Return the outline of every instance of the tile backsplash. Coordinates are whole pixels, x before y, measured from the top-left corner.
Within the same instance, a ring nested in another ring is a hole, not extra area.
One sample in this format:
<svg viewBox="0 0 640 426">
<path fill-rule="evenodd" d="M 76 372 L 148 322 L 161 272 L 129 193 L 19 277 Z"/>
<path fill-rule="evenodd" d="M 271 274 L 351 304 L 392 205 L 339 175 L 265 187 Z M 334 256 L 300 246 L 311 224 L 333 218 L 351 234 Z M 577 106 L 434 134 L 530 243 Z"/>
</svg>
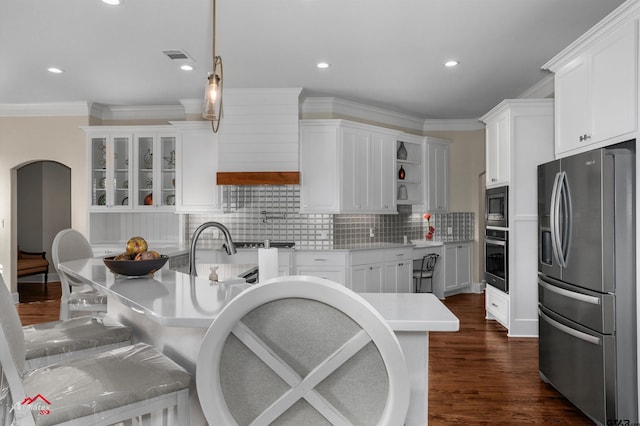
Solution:
<svg viewBox="0 0 640 426">
<path fill-rule="evenodd" d="M 265 240 L 295 242 L 297 247 L 311 249 L 328 249 L 385 242 L 401 243 L 405 234 L 409 240 L 425 238 L 427 222 L 423 219 L 422 214 L 403 212 L 396 215 L 359 215 L 299 214 L 300 196 L 300 185 L 285 185 L 283 186 L 230 186 L 224 188 L 224 200 L 225 212 L 214 214 L 189 214 L 185 219 L 185 241 L 189 241 L 196 228 L 205 221 L 217 221 L 228 227 L 235 241 L 261 241 Z M 451 241 L 474 240 L 475 214 L 454 212 L 443 214 L 432 214 L 431 224 L 436 229 L 434 241 Z M 199 247 L 210 248 L 219 248 L 223 240 L 214 237 L 213 232 L 206 231 L 200 236 Z"/>
</svg>

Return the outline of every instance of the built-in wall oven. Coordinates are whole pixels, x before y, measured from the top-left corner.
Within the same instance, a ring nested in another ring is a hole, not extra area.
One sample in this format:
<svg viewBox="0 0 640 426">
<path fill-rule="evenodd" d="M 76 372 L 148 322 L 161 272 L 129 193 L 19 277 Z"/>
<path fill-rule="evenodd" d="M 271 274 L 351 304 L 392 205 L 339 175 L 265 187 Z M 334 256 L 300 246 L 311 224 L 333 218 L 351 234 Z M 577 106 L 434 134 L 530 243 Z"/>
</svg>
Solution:
<svg viewBox="0 0 640 426">
<path fill-rule="evenodd" d="M 505 229 L 499 229 L 495 227 L 488 226 L 485 231 L 485 281 L 489 284 L 507 293 L 509 292 L 508 273 L 508 231 Z"/>
</svg>

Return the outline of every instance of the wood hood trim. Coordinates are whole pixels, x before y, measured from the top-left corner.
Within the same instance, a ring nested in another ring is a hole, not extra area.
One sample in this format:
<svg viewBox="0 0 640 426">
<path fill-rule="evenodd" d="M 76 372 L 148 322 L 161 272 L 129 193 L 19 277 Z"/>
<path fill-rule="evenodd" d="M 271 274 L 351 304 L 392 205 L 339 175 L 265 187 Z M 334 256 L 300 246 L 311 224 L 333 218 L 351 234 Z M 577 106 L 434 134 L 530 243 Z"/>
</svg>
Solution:
<svg viewBox="0 0 640 426">
<path fill-rule="evenodd" d="M 218 185 L 275 185 L 300 184 L 300 172 L 217 172 L 216 180 Z"/>
</svg>

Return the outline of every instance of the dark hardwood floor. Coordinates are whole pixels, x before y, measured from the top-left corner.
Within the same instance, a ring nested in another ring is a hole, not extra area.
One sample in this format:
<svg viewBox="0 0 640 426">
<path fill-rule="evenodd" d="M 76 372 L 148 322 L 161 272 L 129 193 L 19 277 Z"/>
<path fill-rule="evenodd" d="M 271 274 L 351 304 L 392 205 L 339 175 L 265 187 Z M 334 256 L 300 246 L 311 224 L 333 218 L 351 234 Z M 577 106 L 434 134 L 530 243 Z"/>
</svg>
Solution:
<svg viewBox="0 0 640 426">
<path fill-rule="evenodd" d="M 522 424 L 551 425 L 589 425 L 593 423 L 551 387 L 540 380 L 538 373 L 538 343 L 536 338 L 508 338 L 505 329 L 495 322 L 484 320 L 484 295 L 472 294 L 463 294 L 447 298 L 444 303 L 460 320 L 460 331 L 453 333 L 434 332 L 430 334 L 429 391 L 429 425 L 483 425 L 518 425 Z M 45 294 L 40 284 L 24 284 L 19 286 L 20 300 L 26 302 L 18 304 L 18 311 L 24 325 L 57 320 L 59 313 L 60 283 L 50 283 Z"/>
<path fill-rule="evenodd" d="M 429 425 L 447 425 L 454 424 L 475 425 L 484 424 L 589 425 L 593 423 L 549 385 L 540 380 L 538 370 L 538 340 L 534 338 L 508 338 L 506 330 L 496 322 L 484 319 L 484 295 L 472 294 L 462 294 L 447 298 L 443 303 L 460 319 L 460 330 L 455 333 L 430 332 L 429 365 Z"/>
</svg>

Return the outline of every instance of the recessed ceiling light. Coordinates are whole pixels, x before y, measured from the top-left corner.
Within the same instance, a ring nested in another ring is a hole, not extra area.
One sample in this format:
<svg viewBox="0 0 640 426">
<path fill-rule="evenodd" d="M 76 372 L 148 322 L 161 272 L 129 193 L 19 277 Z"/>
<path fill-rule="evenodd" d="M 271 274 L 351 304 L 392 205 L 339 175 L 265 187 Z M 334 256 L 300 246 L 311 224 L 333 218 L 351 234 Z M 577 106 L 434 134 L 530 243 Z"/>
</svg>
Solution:
<svg viewBox="0 0 640 426">
<path fill-rule="evenodd" d="M 444 63 L 445 68 L 446 67 L 454 67 L 458 65 L 459 63 L 458 61 L 454 60 L 450 60 Z"/>
<path fill-rule="evenodd" d="M 123 0 L 102 0 L 103 3 L 110 5 L 117 6 L 121 5 Z"/>
<path fill-rule="evenodd" d="M 318 69 L 325 69 L 330 67 L 330 64 L 326 62 L 321 62 L 316 65 Z"/>
<path fill-rule="evenodd" d="M 63 72 L 62 69 L 55 67 L 49 67 L 48 70 L 50 73 L 59 74 Z"/>
<path fill-rule="evenodd" d="M 187 64 L 184 64 L 180 66 L 180 70 L 181 69 L 185 71 L 191 71 L 195 68 L 191 65 Z"/>
</svg>

